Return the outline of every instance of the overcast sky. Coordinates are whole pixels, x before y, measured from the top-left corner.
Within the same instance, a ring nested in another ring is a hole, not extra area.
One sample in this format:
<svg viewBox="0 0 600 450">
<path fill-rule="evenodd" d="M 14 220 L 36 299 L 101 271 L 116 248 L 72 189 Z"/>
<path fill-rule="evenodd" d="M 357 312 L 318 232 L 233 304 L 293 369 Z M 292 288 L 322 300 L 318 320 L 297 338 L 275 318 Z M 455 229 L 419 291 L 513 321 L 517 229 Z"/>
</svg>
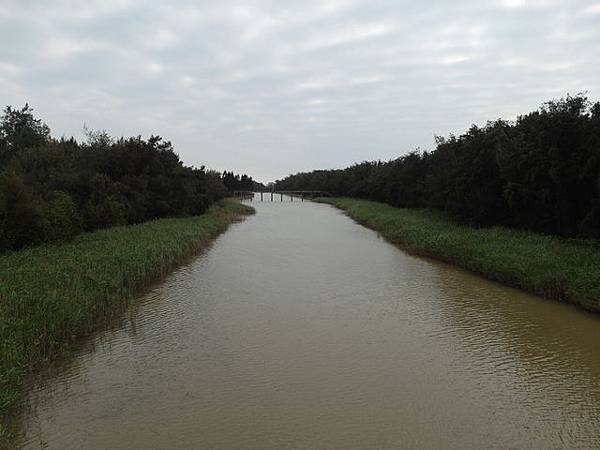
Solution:
<svg viewBox="0 0 600 450">
<path fill-rule="evenodd" d="M 484 124 L 488 119 L 510 118 L 537 108 L 542 102 L 585 90 L 593 101 L 600 99 L 600 1 L 572 0 L 407 1 L 401 0 L 270 1 L 102 0 L 84 1 L 2 0 L 0 4 L 0 104 L 19 106 L 29 102 L 57 135 L 81 137 L 83 124 L 118 136 L 159 134 L 172 142 L 186 164 L 246 172 L 264 182 L 303 170 L 340 167 L 364 160 L 390 159 L 419 147 L 424 151 L 433 147 L 433 135 L 460 134 L 473 123 Z"/>
</svg>

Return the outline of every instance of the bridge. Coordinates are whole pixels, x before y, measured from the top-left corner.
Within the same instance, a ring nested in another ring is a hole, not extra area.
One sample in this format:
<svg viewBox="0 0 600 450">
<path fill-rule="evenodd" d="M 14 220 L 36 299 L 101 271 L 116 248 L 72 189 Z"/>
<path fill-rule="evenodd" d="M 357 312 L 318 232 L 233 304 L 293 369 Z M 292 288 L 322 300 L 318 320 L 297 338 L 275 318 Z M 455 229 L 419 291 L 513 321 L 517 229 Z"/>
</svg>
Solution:
<svg viewBox="0 0 600 450">
<path fill-rule="evenodd" d="M 283 202 L 284 196 L 289 197 L 292 202 L 294 201 L 294 196 L 302 201 L 303 201 L 305 197 L 330 196 L 329 192 L 318 190 L 274 190 L 276 191 L 263 192 L 243 191 L 233 191 L 233 197 L 243 200 L 248 199 L 252 201 L 255 195 L 260 195 L 260 201 L 265 201 L 265 195 L 268 199 L 270 195 L 270 201 L 274 202 L 274 197 L 279 196 L 281 202 Z"/>
</svg>

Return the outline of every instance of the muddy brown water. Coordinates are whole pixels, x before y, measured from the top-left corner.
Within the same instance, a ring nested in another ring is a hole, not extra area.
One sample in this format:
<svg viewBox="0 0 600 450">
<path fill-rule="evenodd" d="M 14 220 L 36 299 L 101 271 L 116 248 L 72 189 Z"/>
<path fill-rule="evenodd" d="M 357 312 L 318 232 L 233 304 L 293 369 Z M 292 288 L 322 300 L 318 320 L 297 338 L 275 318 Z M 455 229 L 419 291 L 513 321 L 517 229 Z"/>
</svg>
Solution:
<svg viewBox="0 0 600 450">
<path fill-rule="evenodd" d="M 408 255 L 331 207 L 307 202 L 253 202 L 258 214 L 230 228 L 210 248 L 138 299 L 120 326 L 92 337 L 60 371 L 32 389 L 22 420 L 24 435 L 17 445 L 26 449 L 113 449 L 344 448 L 598 448 L 600 444 L 600 319 L 566 305 L 545 301 L 438 262 Z"/>
</svg>

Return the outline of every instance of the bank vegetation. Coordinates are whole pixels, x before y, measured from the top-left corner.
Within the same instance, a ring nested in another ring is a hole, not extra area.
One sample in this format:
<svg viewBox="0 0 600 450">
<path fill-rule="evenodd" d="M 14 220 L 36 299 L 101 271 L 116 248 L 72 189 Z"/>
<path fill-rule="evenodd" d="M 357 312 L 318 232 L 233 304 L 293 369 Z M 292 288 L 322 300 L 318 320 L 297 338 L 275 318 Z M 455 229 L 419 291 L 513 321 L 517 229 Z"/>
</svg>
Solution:
<svg viewBox="0 0 600 450">
<path fill-rule="evenodd" d="M 183 217 L 203 214 L 213 204 L 235 190 L 250 190 L 259 184 L 246 174 L 238 175 L 230 171 L 219 172 L 201 167 L 186 166 L 180 159 L 171 143 L 156 135 L 145 139 L 140 136 L 115 138 L 103 131 L 84 130 L 86 137 L 82 143 L 73 138 L 53 138 L 50 129 L 42 120 L 34 116 L 32 108 L 26 105 L 21 109 L 7 106 L 0 118 L 0 251 L 17 250 L 47 242 L 67 241 L 80 233 L 115 226 L 134 224 L 165 217 Z"/>
<path fill-rule="evenodd" d="M 253 209 L 225 199 L 232 190 L 246 189 L 258 184 L 249 176 L 184 165 L 170 143 L 158 136 L 113 138 L 105 132 L 85 129 L 85 139 L 82 143 L 73 138 L 52 138 L 49 127 L 26 105 L 22 108 L 6 107 L 0 117 L 0 418 L 5 419 L 8 412 L 19 402 L 28 376 L 70 348 L 80 338 L 122 312 L 129 298 L 149 283 L 165 274 L 171 267 L 204 247 L 231 222 Z M 0 426 L 0 436 L 6 431 Z"/>
<path fill-rule="evenodd" d="M 416 151 L 391 161 L 365 162 L 340 170 L 320 170 L 292 175 L 276 183 L 277 190 L 319 190 L 328 192 L 335 196 L 368 199 L 403 208 L 425 208 L 439 210 L 460 221 L 476 227 L 502 226 L 573 238 L 600 238 L 600 102 L 592 104 L 583 94 L 545 103 L 539 110 L 520 116 L 514 121 L 497 120 L 480 127 L 474 125 L 461 136 L 438 137 L 433 151 Z"/>
<path fill-rule="evenodd" d="M 0 376 L 0 417 L 4 418 L 22 396 L 27 376 L 70 349 L 83 336 L 102 327 L 107 321 L 120 315 L 133 295 L 168 272 L 173 266 L 204 248 L 233 221 L 255 210 L 232 200 L 223 200 L 213 205 L 203 214 L 195 217 L 158 219 L 140 224 L 114 227 L 81 234 L 66 243 L 46 244 L 0 255 Z"/>
<path fill-rule="evenodd" d="M 434 210 L 399 208 L 377 202 L 347 198 L 322 198 L 317 201 L 337 206 L 358 222 L 377 231 L 388 240 L 416 254 L 432 257 L 464 268 L 505 284 L 551 299 L 572 303 L 590 311 L 600 312 L 600 249 L 594 240 L 570 239 L 502 227 L 475 228 L 453 220 L 445 213 Z"/>
</svg>

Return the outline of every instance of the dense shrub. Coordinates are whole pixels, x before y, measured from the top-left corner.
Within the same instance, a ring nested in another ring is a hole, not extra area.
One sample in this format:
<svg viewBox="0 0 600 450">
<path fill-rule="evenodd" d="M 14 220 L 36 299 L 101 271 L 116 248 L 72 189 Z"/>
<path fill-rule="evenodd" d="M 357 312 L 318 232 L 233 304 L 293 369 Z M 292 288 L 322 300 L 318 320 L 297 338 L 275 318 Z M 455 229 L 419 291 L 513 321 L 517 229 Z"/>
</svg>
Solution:
<svg viewBox="0 0 600 450">
<path fill-rule="evenodd" d="M 0 250 L 14 250 L 48 241 L 66 240 L 83 230 L 87 231 L 118 225 L 137 223 L 161 217 L 198 215 L 203 213 L 216 201 L 226 196 L 229 190 L 251 190 L 256 184 L 248 175 L 235 175 L 231 172 L 220 173 L 209 170 L 184 166 L 170 143 L 157 136 L 152 136 L 147 140 L 140 137 L 113 139 L 105 132 L 86 130 L 88 142 L 80 143 L 73 139 L 52 139 L 48 126 L 34 116 L 30 107 L 26 105 L 21 109 L 6 108 L 0 122 Z"/>
<path fill-rule="evenodd" d="M 42 205 L 42 213 L 46 230 L 44 237 L 44 241 L 66 241 L 81 232 L 82 220 L 76 206 L 71 197 L 68 193 L 60 191 L 53 191 Z"/>
<path fill-rule="evenodd" d="M 39 202 L 33 195 L 31 191 L 24 183 L 22 178 L 13 170 L 7 170 L 0 174 L 0 250 L 20 248 L 28 244 L 36 244 L 44 241 L 46 230 L 42 209 Z"/>
<path fill-rule="evenodd" d="M 462 220 L 478 226 L 503 225 L 571 237 L 600 237 L 600 103 L 592 104 L 582 95 L 545 103 L 539 110 L 520 117 L 513 123 L 502 121 L 490 122 L 484 127 L 473 126 L 461 137 L 436 138 L 436 148 L 430 152 L 414 152 L 389 162 L 364 162 L 342 170 L 322 170 L 292 175 L 276 183 L 277 189 L 298 190 L 324 190 L 336 196 L 358 197 L 384 202 L 400 207 L 441 209 Z"/>
</svg>

